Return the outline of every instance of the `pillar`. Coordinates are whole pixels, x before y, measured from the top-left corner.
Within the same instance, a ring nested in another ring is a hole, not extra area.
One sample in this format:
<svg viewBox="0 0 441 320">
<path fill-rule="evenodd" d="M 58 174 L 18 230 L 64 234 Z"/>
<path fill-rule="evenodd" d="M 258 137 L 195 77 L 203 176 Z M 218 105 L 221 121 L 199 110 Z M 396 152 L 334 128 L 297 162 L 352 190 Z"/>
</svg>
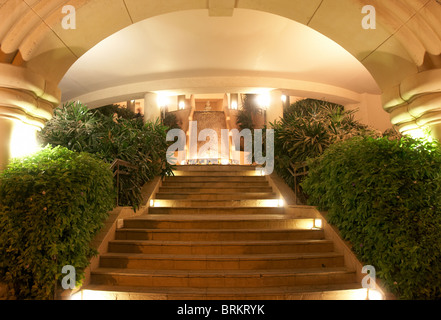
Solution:
<svg viewBox="0 0 441 320">
<path fill-rule="evenodd" d="M 417 137 L 422 135 L 427 130 L 435 138 L 441 140 L 441 69 L 433 69 L 416 74 L 405 79 L 398 85 L 386 91 L 383 95 L 383 108 L 390 113 L 392 124 L 397 126 L 400 131 L 405 134 L 410 134 Z"/>
<path fill-rule="evenodd" d="M 127 103 L 127 109 L 135 113 L 136 113 L 136 101 L 134 100 L 129 100 L 125 103 Z"/>
<path fill-rule="evenodd" d="M 3 170 L 7 165 L 11 157 L 11 143 L 14 143 L 14 149 L 20 150 L 22 155 L 24 155 L 30 139 L 35 139 L 35 130 L 44 127 L 45 123 L 53 117 L 53 109 L 58 106 L 61 96 L 61 92 L 55 84 L 45 80 L 43 77 L 25 68 L 6 64 L 0 63 L 0 170 Z M 20 128 L 24 129 L 19 132 L 20 140 L 13 140 L 14 128 Z M 29 133 L 29 137 L 25 136 Z"/>
<path fill-rule="evenodd" d="M 157 94 L 148 92 L 150 93 L 145 93 L 144 100 L 144 120 L 145 122 L 150 121 L 154 122 L 159 118 L 161 117 L 161 113 L 160 107 L 158 104 L 158 98 Z"/>
<path fill-rule="evenodd" d="M 0 117 L 0 171 L 5 169 L 6 166 L 10 158 L 10 143 L 12 134 L 13 126 L 13 119 L 3 118 Z"/>
</svg>

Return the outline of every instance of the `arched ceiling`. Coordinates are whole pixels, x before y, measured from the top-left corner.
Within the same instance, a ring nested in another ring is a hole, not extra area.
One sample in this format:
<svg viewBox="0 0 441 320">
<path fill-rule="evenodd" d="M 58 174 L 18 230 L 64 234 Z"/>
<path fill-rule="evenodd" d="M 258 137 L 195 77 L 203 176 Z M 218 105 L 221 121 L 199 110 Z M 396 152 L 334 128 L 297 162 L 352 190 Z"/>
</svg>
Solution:
<svg viewBox="0 0 441 320">
<path fill-rule="evenodd" d="M 147 91 L 177 90 L 181 93 L 195 93 L 222 90 L 236 92 L 263 88 L 273 88 L 290 89 L 300 94 L 310 91 L 327 92 L 339 91 L 348 96 L 365 93 L 380 94 L 380 89 L 371 75 L 361 63 L 338 44 L 316 31 L 304 25 L 283 17 L 265 12 L 243 9 L 235 9 L 232 17 L 210 17 L 206 10 L 192 10 L 169 13 L 157 16 L 135 23 L 103 40 L 77 60 L 70 69 L 60 83 L 63 101 L 81 98 L 93 101 L 104 95 L 109 95 L 124 91 L 135 96 Z"/>
<path fill-rule="evenodd" d="M 191 10 L 201 10 L 214 19 L 220 16 L 229 17 L 244 9 L 280 16 L 307 26 L 333 40 L 349 52 L 368 69 L 381 89 L 383 108 L 392 114 L 392 122 L 400 126 L 402 130 L 441 123 L 439 112 L 434 112 L 439 104 L 435 98 L 417 114 L 410 112 L 409 104 L 419 105 L 418 97 L 423 97 L 425 105 L 430 97 L 439 95 L 439 76 L 441 65 L 441 2 L 436 0 L 221 0 L 9 0 L 0 0 L 0 86 L 4 113 L 9 117 L 25 118 L 29 121 L 36 121 L 43 124 L 51 115 L 52 109 L 59 105 L 61 98 L 60 81 L 74 63 L 102 40 L 125 28 L 147 19 L 170 13 Z M 357 92 L 317 82 L 298 81 L 294 78 L 271 77 L 268 71 L 257 71 L 263 65 L 259 65 L 244 76 L 243 70 L 225 70 L 229 74 L 213 76 L 209 69 L 193 69 L 194 72 L 205 70 L 207 76 L 190 77 L 188 70 L 181 73 L 182 78 L 170 79 L 165 71 L 155 80 L 132 81 L 130 85 L 120 86 L 94 91 L 95 96 L 122 96 L 129 93 L 170 88 L 199 89 L 203 87 L 215 89 L 238 88 L 246 84 L 255 87 L 297 88 L 300 92 L 309 93 L 313 87 L 318 92 L 334 93 L 339 90 L 339 95 L 357 98 Z M 361 25 L 364 5 L 374 6 L 376 13 L 376 30 L 365 30 Z M 65 5 L 74 6 L 76 14 L 76 28 L 72 30 L 63 26 Z M 87 91 L 90 87 L 86 80 L 74 79 Z M 269 42 L 268 48 L 276 47 L 273 42 Z M 263 21 L 255 21 L 255 25 L 261 25 Z M 240 72 L 242 76 L 235 76 L 233 72 Z"/>
</svg>

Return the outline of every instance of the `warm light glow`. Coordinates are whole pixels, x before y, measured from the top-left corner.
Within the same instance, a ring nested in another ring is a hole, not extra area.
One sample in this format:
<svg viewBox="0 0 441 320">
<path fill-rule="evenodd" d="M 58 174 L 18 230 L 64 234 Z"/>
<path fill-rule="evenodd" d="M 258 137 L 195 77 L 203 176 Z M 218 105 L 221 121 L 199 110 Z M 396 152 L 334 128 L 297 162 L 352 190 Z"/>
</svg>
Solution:
<svg viewBox="0 0 441 320">
<path fill-rule="evenodd" d="M 170 100 L 168 96 L 164 95 L 158 95 L 157 102 L 159 107 L 162 108 L 168 106 L 170 104 Z"/>
<path fill-rule="evenodd" d="M 85 300 L 109 300 L 110 296 L 104 292 L 103 291 L 87 290 L 83 290 L 83 295 L 82 299 Z"/>
<path fill-rule="evenodd" d="M 279 199 L 278 201 L 278 205 L 279 207 L 283 207 L 284 205 L 284 200 L 283 199 Z"/>
<path fill-rule="evenodd" d="M 286 95 L 282 95 L 281 98 L 281 99 L 284 104 L 287 100 L 287 96 Z"/>
<path fill-rule="evenodd" d="M 150 207 L 154 207 L 155 203 L 155 202 L 152 198 L 150 201 Z"/>
<path fill-rule="evenodd" d="M 361 289 L 348 291 L 348 300 L 384 300 L 384 297 L 382 293 L 377 290 L 371 289 L 366 289 L 365 288 Z"/>
<path fill-rule="evenodd" d="M 261 94 L 257 96 L 257 102 L 260 107 L 265 109 L 269 107 L 270 105 L 271 99 L 269 94 Z"/>
<path fill-rule="evenodd" d="M 185 101 L 180 101 L 179 104 L 179 109 L 181 110 L 185 109 L 186 105 Z"/>
<path fill-rule="evenodd" d="M 265 176 L 265 168 L 259 167 L 257 168 L 255 168 L 255 172 L 256 174 L 254 175 L 261 176 Z"/>
<path fill-rule="evenodd" d="M 231 109 L 233 110 L 237 110 L 238 108 L 238 103 L 235 101 L 234 100 L 231 104 Z"/>
<path fill-rule="evenodd" d="M 314 228 L 317 229 L 321 229 L 322 227 L 322 220 L 320 219 L 314 219 Z"/>
<path fill-rule="evenodd" d="M 278 207 L 279 205 L 279 200 L 275 199 L 265 199 L 267 200 L 263 200 L 259 201 L 259 206 L 262 207 Z"/>
<path fill-rule="evenodd" d="M 367 296 L 369 300 L 384 300 L 384 298 L 381 292 L 377 291 L 378 290 L 369 289 Z"/>
<path fill-rule="evenodd" d="M 37 128 L 33 126 L 19 122 L 15 122 L 10 142 L 10 150 L 12 158 L 23 157 L 32 154 L 40 149 L 36 136 L 37 132 Z"/>
<path fill-rule="evenodd" d="M 82 291 L 80 291 L 72 295 L 71 296 L 69 300 L 76 301 L 83 300 L 82 293 Z"/>
<path fill-rule="evenodd" d="M 433 142 L 433 139 L 428 130 L 420 129 L 416 129 L 412 130 L 405 133 L 409 135 L 413 138 L 418 139 L 423 139 L 430 143 Z"/>
</svg>

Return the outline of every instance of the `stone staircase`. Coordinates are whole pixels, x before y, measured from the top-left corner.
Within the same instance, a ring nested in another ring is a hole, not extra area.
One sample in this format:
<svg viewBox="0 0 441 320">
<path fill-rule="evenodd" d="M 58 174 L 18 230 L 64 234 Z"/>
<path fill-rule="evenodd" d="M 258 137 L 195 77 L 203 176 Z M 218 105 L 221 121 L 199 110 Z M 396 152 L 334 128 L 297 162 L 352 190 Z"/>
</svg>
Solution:
<svg viewBox="0 0 441 320">
<path fill-rule="evenodd" d="M 345 267 L 343 255 L 336 253 L 332 241 L 325 239 L 323 230 L 314 228 L 313 209 L 306 207 L 291 208 L 288 215 L 265 177 L 257 176 L 252 166 L 185 166 L 176 171 L 176 176 L 165 178 L 147 215 L 124 219 L 123 227 L 116 230 L 115 240 L 110 241 L 107 253 L 101 255 L 99 267 L 91 272 L 91 283 L 86 289 L 90 291 L 99 291 L 109 299 L 233 300 L 302 299 L 341 299 L 345 290 L 361 288 L 356 281 L 355 271 Z"/>
</svg>

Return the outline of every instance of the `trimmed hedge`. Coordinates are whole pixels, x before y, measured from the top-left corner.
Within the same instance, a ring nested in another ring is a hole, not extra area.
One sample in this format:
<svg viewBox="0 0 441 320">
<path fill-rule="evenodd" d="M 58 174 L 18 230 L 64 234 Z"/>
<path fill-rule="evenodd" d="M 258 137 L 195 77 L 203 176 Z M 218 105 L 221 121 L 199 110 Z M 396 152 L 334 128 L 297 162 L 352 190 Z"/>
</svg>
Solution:
<svg viewBox="0 0 441 320">
<path fill-rule="evenodd" d="M 343 238 L 351 242 L 354 251 L 363 263 L 372 265 L 376 268 L 378 277 L 384 281 L 388 289 L 401 299 L 441 299 L 441 153 L 439 144 L 406 137 L 398 140 L 363 138 L 356 138 L 330 146 L 323 155 L 313 160 L 309 160 L 310 173 L 302 185 L 309 198 L 311 204 L 328 211 L 327 220 L 339 229 Z"/>
<path fill-rule="evenodd" d="M 115 196 L 112 173 L 106 163 L 87 153 L 76 153 L 62 147 L 47 147 L 41 151 L 26 158 L 13 160 L 6 170 L 0 174 L 0 282 L 6 283 L 11 289 L 10 295 L 18 299 L 51 299 L 54 295 L 55 280 L 61 285 L 63 266 L 70 265 L 76 267 L 76 278 L 78 283 L 84 276 L 84 269 L 89 265 L 89 259 L 97 252 L 90 247 L 90 243 L 96 233 L 102 226 L 113 206 Z"/>
</svg>

